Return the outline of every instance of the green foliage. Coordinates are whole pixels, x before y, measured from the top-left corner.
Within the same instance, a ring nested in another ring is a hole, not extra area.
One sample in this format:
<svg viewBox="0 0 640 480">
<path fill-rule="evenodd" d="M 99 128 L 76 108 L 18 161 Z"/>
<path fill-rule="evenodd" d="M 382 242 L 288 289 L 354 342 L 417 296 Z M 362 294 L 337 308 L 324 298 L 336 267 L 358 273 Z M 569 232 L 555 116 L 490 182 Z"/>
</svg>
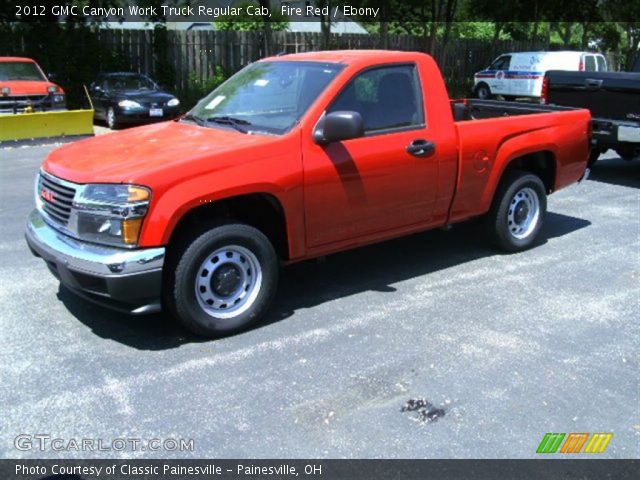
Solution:
<svg viewBox="0 0 640 480">
<path fill-rule="evenodd" d="M 213 75 L 201 81 L 195 72 L 190 73 L 188 79 L 186 89 L 179 91 L 178 95 L 181 101 L 181 105 L 183 110 L 191 109 L 199 100 L 207 95 L 221 84 L 228 78 L 221 66 L 217 65 Z"/>
</svg>

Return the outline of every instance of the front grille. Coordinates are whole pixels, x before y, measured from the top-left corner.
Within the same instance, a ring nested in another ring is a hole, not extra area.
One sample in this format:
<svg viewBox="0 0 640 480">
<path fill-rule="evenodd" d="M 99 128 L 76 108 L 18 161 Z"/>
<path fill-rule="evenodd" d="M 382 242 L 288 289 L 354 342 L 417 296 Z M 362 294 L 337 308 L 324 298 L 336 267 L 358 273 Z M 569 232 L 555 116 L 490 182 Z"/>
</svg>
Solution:
<svg viewBox="0 0 640 480">
<path fill-rule="evenodd" d="M 38 193 L 43 210 L 51 220 L 63 226 L 68 225 L 73 200 L 75 195 L 76 189 L 67 182 L 63 182 L 56 178 L 48 175 L 40 174 Z"/>
<path fill-rule="evenodd" d="M 14 106 L 12 105 L 20 106 L 37 105 L 44 101 L 49 95 L 16 95 L 14 96 L 4 97 L 0 97 L 0 106 Z"/>
</svg>

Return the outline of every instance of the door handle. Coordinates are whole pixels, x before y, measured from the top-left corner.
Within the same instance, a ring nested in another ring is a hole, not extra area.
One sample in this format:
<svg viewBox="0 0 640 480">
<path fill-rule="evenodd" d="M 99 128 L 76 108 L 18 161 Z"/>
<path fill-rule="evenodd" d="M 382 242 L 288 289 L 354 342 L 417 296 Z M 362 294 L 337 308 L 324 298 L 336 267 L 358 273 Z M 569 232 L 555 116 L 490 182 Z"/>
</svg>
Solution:
<svg viewBox="0 0 640 480">
<path fill-rule="evenodd" d="M 422 139 L 418 139 L 413 141 L 406 147 L 406 151 L 410 154 L 419 157 L 425 157 L 430 155 L 434 153 L 436 148 L 435 144 L 426 140 Z"/>
<path fill-rule="evenodd" d="M 596 90 L 602 87 L 603 81 L 602 79 L 586 79 L 585 81 L 585 85 L 588 91 L 589 90 Z"/>
</svg>

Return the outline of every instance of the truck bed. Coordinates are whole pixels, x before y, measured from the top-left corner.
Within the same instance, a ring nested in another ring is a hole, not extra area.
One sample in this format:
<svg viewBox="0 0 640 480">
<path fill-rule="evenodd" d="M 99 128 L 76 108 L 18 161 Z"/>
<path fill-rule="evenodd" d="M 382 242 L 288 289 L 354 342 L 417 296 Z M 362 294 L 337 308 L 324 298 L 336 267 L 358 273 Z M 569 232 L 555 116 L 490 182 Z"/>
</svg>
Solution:
<svg viewBox="0 0 640 480">
<path fill-rule="evenodd" d="M 474 99 L 452 100 L 452 109 L 455 122 L 474 120 L 493 118 L 511 116 L 515 116 L 576 110 L 575 107 L 514 102 L 510 101 L 480 100 Z"/>
<path fill-rule="evenodd" d="M 547 97 L 547 104 L 586 108 L 590 110 L 593 118 L 623 121 L 640 121 L 640 105 L 638 101 L 640 94 L 640 73 L 616 72 L 584 72 L 550 71 L 546 75 L 548 84 Z"/>
<path fill-rule="evenodd" d="M 546 87 L 546 102 L 554 106 L 558 104 L 571 107 L 580 107 L 589 109 L 592 116 L 592 127 L 593 131 L 591 165 L 597 159 L 599 154 L 610 148 L 614 149 L 622 158 L 631 159 L 640 156 L 640 77 L 640 73 L 618 72 L 584 72 L 548 71 L 545 78 Z"/>
</svg>

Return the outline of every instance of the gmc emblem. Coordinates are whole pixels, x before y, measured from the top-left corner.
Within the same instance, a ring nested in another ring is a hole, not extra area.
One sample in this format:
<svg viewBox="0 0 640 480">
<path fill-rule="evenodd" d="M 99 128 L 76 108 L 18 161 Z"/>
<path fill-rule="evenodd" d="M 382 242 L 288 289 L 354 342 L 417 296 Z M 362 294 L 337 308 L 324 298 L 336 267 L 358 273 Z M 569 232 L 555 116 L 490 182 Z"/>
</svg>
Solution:
<svg viewBox="0 0 640 480">
<path fill-rule="evenodd" d="M 42 199 L 43 199 L 51 203 L 55 203 L 55 198 L 53 193 L 45 188 L 42 188 L 40 194 Z"/>
</svg>

